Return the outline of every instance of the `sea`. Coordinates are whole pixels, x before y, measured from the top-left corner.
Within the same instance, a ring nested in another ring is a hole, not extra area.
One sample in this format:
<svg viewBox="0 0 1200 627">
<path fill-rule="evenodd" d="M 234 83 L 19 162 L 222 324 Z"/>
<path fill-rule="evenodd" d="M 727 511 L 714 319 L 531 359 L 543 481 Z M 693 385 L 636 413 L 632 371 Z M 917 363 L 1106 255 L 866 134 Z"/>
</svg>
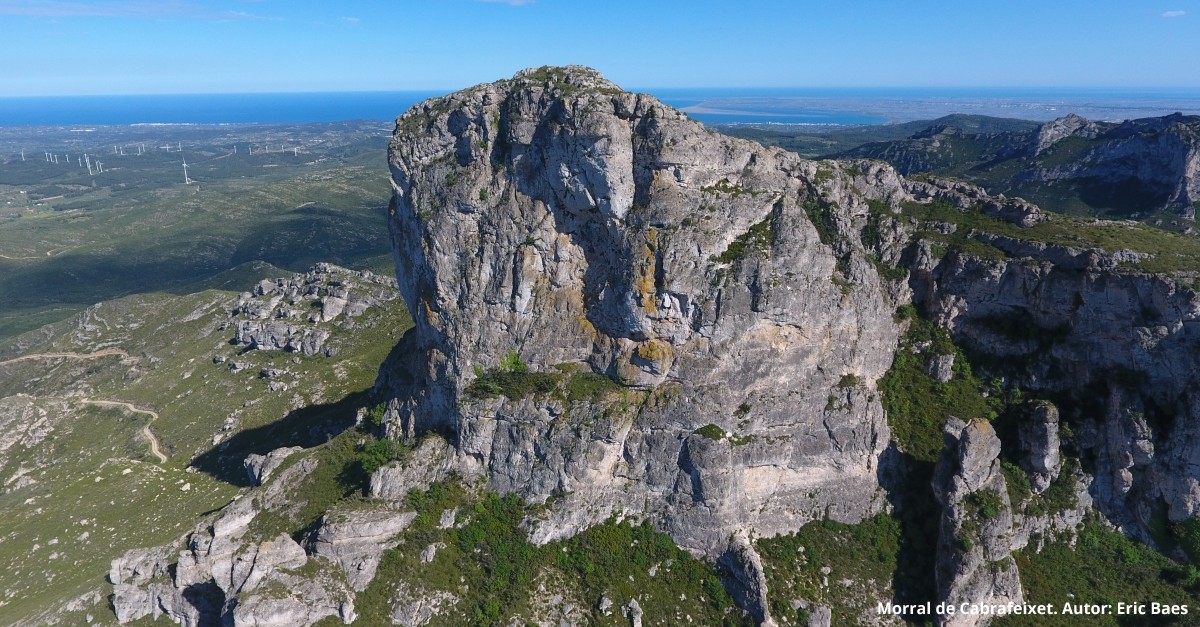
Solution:
<svg viewBox="0 0 1200 627">
<path fill-rule="evenodd" d="M 1121 90 L 1117 89 L 854 89 L 649 88 L 633 90 L 652 94 L 706 125 L 738 124 L 831 127 L 883 124 L 936 118 L 953 112 L 1046 121 L 1072 113 L 1091 119 L 1113 121 L 1175 113 L 1200 114 L 1200 89 Z M 139 124 L 262 124 L 324 122 L 351 120 L 391 120 L 418 102 L 445 93 L 436 91 L 366 92 L 20 97 L 0 97 L 0 126 L 128 125 Z"/>
</svg>

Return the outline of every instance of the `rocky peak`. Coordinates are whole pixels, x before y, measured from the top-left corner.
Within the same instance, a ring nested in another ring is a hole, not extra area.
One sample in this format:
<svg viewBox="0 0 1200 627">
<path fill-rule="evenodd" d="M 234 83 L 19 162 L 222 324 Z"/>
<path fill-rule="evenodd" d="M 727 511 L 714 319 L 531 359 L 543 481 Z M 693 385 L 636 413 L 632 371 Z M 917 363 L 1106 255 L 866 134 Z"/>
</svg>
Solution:
<svg viewBox="0 0 1200 627">
<path fill-rule="evenodd" d="M 593 90 L 607 92 L 618 92 L 622 91 L 618 86 L 604 78 L 601 73 L 589 67 L 578 65 L 569 65 L 565 66 L 544 66 L 537 68 L 528 68 L 519 72 L 513 77 L 512 82 L 517 89 L 524 89 L 548 86 L 566 90 Z"/>
<path fill-rule="evenodd" d="M 716 134 L 650 96 L 620 92 L 590 70 L 542 68 L 416 106 L 398 120 L 389 155 L 394 191 L 389 222 L 401 291 L 417 322 L 410 339 L 414 381 L 395 375 L 388 430 L 401 437 L 433 427 L 454 431 L 461 467 L 484 474 L 492 488 L 538 502 L 556 496 L 545 518 L 531 524 L 537 542 L 565 537 L 613 515 L 649 516 L 683 546 L 717 557 L 729 551 L 732 531 L 775 535 L 821 517 L 854 522 L 884 506 L 876 477 L 889 434 L 874 385 L 890 363 L 898 334 L 889 285 L 867 259 L 860 234 L 874 200 L 890 206 L 913 197 L 903 180 L 885 165 L 806 161 L 791 153 Z M 581 399 L 568 393 L 571 383 L 599 378 L 618 392 Z M 747 544 L 732 559 L 745 563 L 754 550 Z"/>
<path fill-rule="evenodd" d="M 1072 113 L 1042 125 L 1037 132 L 1034 143 L 1034 155 L 1039 154 L 1060 141 L 1068 137 L 1076 137 L 1095 138 L 1102 130 L 1099 125 L 1087 119 Z"/>
<path fill-rule="evenodd" d="M 993 605 L 1022 602 L 1023 594 L 1015 562 L 1011 554 L 1014 547 L 1013 515 L 999 458 L 1001 443 L 990 423 L 979 418 L 968 423 L 951 417 L 944 429 L 945 447 L 935 469 L 934 496 L 943 507 L 938 540 L 936 575 L 939 600 L 954 604 Z M 963 614 L 942 616 L 939 624 L 965 626 L 980 624 L 981 617 Z"/>
</svg>

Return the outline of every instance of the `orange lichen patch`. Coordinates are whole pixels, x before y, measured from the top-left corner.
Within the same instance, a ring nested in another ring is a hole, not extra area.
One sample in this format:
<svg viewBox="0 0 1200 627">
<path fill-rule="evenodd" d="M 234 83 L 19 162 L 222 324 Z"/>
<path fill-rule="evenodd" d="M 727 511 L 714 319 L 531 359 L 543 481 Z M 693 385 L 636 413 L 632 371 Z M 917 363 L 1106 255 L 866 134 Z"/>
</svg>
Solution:
<svg viewBox="0 0 1200 627">
<path fill-rule="evenodd" d="M 635 269 L 636 274 L 634 287 L 639 297 L 644 311 L 649 314 L 657 314 L 655 277 L 656 265 L 656 256 L 655 249 L 658 243 L 658 234 L 656 229 L 650 227 L 646 234 L 646 244 L 643 249 L 639 262 Z"/>
<path fill-rule="evenodd" d="M 575 319 L 578 324 L 585 334 L 590 337 L 595 341 L 599 336 L 598 331 L 588 318 L 582 315 L 578 315 Z"/>
<path fill-rule="evenodd" d="M 977 418 L 968 423 L 967 428 L 972 431 L 984 435 L 992 434 L 994 430 L 990 422 L 986 420 Z"/>
<path fill-rule="evenodd" d="M 432 324 L 436 323 L 441 320 L 439 314 L 433 309 L 431 301 L 427 298 L 423 298 L 421 302 L 423 308 L 425 319 Z"/>
<path fill-rule="evenodd" d="M 637 358 L 647 361 L 662 363 L 670 360 L 673 354 L 673 350 L 670 344 L 658 339 L 651 339 L 637 346 L 635 353 Z"/>
</svg>

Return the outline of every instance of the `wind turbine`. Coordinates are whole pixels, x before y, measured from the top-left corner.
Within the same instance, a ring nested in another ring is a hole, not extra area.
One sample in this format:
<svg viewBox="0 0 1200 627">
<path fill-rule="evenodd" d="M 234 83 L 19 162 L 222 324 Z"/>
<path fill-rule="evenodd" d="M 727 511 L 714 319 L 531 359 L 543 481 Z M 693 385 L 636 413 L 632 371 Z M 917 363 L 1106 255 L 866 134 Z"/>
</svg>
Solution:
<svg viewBox="0 0 1200 627">
<path fill-rule="evenodd" d="M 185 186 L 192 183 L 188 176 L 187 170 L 188 166 L 186 162 L 186 158 L 184 158 L 182 163 L 185 176 Z"/>
</svg>

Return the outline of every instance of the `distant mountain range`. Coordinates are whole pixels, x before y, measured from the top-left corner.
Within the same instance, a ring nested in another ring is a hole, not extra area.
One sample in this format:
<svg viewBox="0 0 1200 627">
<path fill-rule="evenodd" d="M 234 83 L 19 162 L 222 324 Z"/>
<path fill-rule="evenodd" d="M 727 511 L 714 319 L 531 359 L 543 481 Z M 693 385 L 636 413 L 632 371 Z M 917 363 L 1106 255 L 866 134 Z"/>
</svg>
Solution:
<svg viewBox="0 0 1200 627">
<path fill-rule="evenodd" d="M 1072 114 L 1041 125 L 974 116 L 949 116 L 928 122 L 897 125 L 916 130 L 905 138 L 874 141 L 831 155 L 836 158 L 868 158 L 885 160 L 907 176 L 928 173 L 963 179 L 984 186 L 990 193 L 1020 196 L 1047 209 L 1066 213 L 1159 220 L 1177 216 L 1193 219 L 1200 200 L 1200 116 L 1173 115 L 1114 123 L 1094 122 Z"/>
<path fill-rule="evenodd" d="M 1113 123 L 1092 121 L 1072 114 L 1047 123 L 977 115 L 955 114 L 931 120 L 819 131 L 736 126 L 721 127 L 722 132 L 790 150 L 811 158 L 867 158 L 885 161 L 907 176 L 928 174 L 959 179 L 983 186 L 991 193 L 1021 197 L 1044 208 L 1063 213 L 1121 219 L 1136 219 L 1174 230 L 1186 230 L 1191 226 L 1178 218 L 1193 219 L 1200 197 L 1200 117 L 1178 114 Z"/>
</svg>

